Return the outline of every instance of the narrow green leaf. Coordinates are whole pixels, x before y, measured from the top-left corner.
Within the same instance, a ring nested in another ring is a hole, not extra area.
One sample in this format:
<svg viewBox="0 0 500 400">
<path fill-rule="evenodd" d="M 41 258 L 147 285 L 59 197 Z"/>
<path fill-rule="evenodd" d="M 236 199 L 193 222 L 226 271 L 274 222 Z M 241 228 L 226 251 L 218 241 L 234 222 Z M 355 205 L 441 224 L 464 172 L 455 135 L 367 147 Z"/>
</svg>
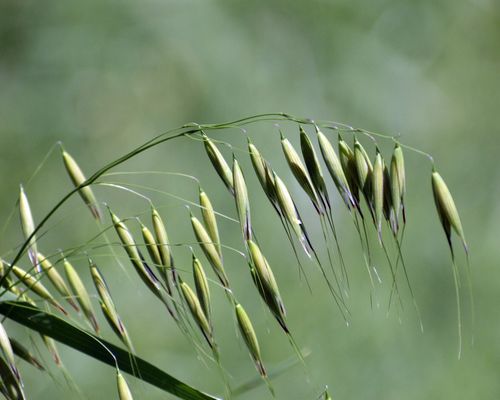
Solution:
<svg viewBox="0 0 500 400">
<path fill-rule="evenodd" d="M 0 314 L 30 329 L 52 338 L 76 350 L 115 368 L 117 364 L 120 370 L 136 377 L 182 399 L 189 400 L 221 400 L 216 397 L 202 392 L 175 378 L 139 357 L 134 356 L 134 366 L 130 362 L 132 355 L 127 351 L 88 332 L 76 327 L 60 318 L 44 311 L 27 303 L 6 301 L 8 302 L 0 302 Z M 110 353 L 116 358 L 116 362 Z"/>
</svg>

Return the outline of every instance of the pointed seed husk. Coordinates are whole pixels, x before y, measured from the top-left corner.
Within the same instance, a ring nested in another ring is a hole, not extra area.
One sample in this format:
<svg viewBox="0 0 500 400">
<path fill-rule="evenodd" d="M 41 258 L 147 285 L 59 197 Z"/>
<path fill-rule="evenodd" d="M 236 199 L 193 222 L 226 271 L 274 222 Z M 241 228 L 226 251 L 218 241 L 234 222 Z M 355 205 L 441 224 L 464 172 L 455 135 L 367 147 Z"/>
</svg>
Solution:
<svg viewBox="0 0 500 400">
<path fill-rule="evenodd" d="M 77 187 L 85 183 L 86 179 L 87 180 L 81 169 L 76 162 L 72 156 L 63 149 L 62 154 L 64 165 L 73 184 Z M 82 199 L 89 209 L 96 220 L 101 221 L 102 219 L 102 215 L 98 203 L 91 187 L 87 185 L 88 186 L 81 187 L 78 191 Z"/>
<path fill-rule="evenodd" d="M 380 153 L 377 148 L 377 152 L 373 168 L 372 179 L 372 184 L 371 182 L 372 189 L 373 199 L 372 199 L 374 211 L 376 228 L 378 233 L 379 239 L 381 242 L 382 228 L 383 211 L 384 197 L 384 165 L 382 157 Z"/>
<path fill-rule="evenodd" d="M 96 264 L 92 260 L 88 260 L 92 278 L 98 294 L 102 311 L 108 323 L 113 330 L 124 344 L 131 348 L 131 341 L 127 331 L 120 318 L 117 312 L 108 287 L 103 277 Z"/>
<path fill-rule="evenodd" d="M 211 313 L 210 296 L 210 292 L 207 278 L 201 262 L 193 255 L 192 263 L 193 265 L 193 275 L 195 286 L 197 296 L 203 309 L 204 313 L 210 323 L 211 319 Z"/>
<path fill-rule="evenodd" d="M 440 174 L 435 169 L 432 173 L 432 185 L 435 203 L 443 227 L 447 236 L 448 241 L 451 243 L 451 233 L 450 226 L 455 231 L 460 238 L 466 251 L 468 251 L 467 243 L 466 242 L 464 232 L 458 211 L 452 196 L 446 184 Z"/>
<path fill-rule="evenodd" d="M 247 241 L 247 243 L 250 259 L 250 265 L 252 277 L 259 293 L 271 312 L 275 317 L 285 332 L 289 332 L 285 321 L 286 315 L 286 311 L 273 273 L 266 258 L 265 258 L 257 244 L 251 240 Z"/>
<path fill-rule="evenodd" d="M 36 294 L 51 304 L 56 308 L 62 312 L 63 314 L 67 315 L 66 311 L 61 305 L 50 293 L 40 281 L 39 283 L 39 279 L 30 274 L 19 267 L 15 266 L 12 266 L 12 271 L 15 276 L 32 292 Z"/>
<path fill-rule="evenodd" d="M 20 381 L 20 375 L 15 363 L 14 352 L 10 340 L 4 327 L 2 323 L 0 323 L 0 348 L 9 366 L 16 378 Z"/>
<path fill-rule="evenodd" d="M 294 202 L 284 182 L 274 173 L 274 179 L 278 204 L 281 214 L 288 223 L 299 240 L 304 250 L 309 257 L 311 256 L 312 249 L 301 219 Z"/>
<path fill-rule="evenodd" d="M 241 304 L 236 304 L 235 309 L 237 319 L 238 323 L 239 329 L 248 349 L 251 356 L 253 360 L 260 375 L 264 377 L 266 376 L 266 371 L 263 364 L 259 345 L 257 337 L 254 329 L 250 319 Z"/>
<path fill-rule="evenodd" d="M 233 176 L 231 170 L 223 156 L 219 150 L 210 138 L 204 134 L 203 135 L 204 143 L 207 154 L 213 166 L 227 188 L 231 193 L 234 193 Z"/>
<path fill-rule="evenodd" d="M 20 185 L 19 206 L 21 225 L 24 236 L 26 240 L 31 236 L 30 241 L 29 239 L 27 250 L 29 258 L 32 264 L 39 273 L 40 271 L 40 266 L 38 266 L 36 256 L 37 252 L 36 235 L 33 234 L 35 230 L 35 225 L 30 206 L 26 195 L 24 189 L 22 185 Z"/>
<path fill-rule="evenodd" d="M 162 265 L 162 261 L 158 247 L 155 238 L 149 228 L 143 224 L 141 224 L 141 231 L 144 242 L 149 255 L 151 260 L 155 265 L 159 271 L 163 271 Z"/>
<path fill-rule="evenodd" d="M 244 240 L 247 240 L 251 238 L 251 227 L 250 208 L 247 188 L 244 177 L 238 162 L 235 158 L 233 161 L 233 168 L 234 190 L 236 207 Z"/>
<path fill-rule="evenodd" d="M 20 379 L 14 374 L 9 366 L 5 360 L 0 356 L 0 390 L 7 400 L 22 400 L 26 399 L 22 387 L 22 383 Z"/>
<path fill-rule="evenodd" d="M 9 338 L 14 354 L 35 367 L 43 372 L 45 369 L 39 360 L 23 345 L 15 339 L 11 337 Z"/>
<path fill-rule="evenodd" d="M 404 197 L 406 190 L 406 182 L 404 160 L 402 148 L 398 143 L 396 143 L 391 160 L 390 171 L 390 182 L 392 202 L 394 216 L 394 220 L 393 224 L 397 227 L 400 212 L 403 212 L 403 221 L 404 223 L 406 218 L 405 216 Z"/>
<path fill-rule="evenodd" d="M 320 164 L 313 145 L 309 137 L 303 128 L 300 126 L 300 138 L 301 150 L 305 164 L 313 185 L 320 197 L 324 208 L 330 208 L 328 192 Z M 319 131 L 318 126 L 315 130 Z"/>
<path fill-rule="evenodd" d="M 170 313 L 171 311 L 166 298 L 161 289 L 161 285 L 157 277 L 145 261 L 137 246 L 135 241 L 126 225 L 115 214 L 110 211 L 111 217 L 116 231 L 123 245 L 123 247 L 137 273 L 143 282 L 155 296 L 165 303 Z"/>
<path fill-rule="evenodd" d="M 78 313 L 79 309 L 72 297 L 70 291 L 63 278 L 47 257 L 46 257 L 41 253 L 37 253 L 37 260 L 42 270 L 46 275 L 51 282 L 54 287 L 66 300 Z"/>
<path fill-rule="evenodd" d="M 73 294 L 80 306 L 84 315 L 87 319 L 94 330 L 97 334 L 99 331 L 99 327 L 89 295 L 80 277 L 75 269 L 71 263 L 66 259 L 63 260 L 64 268 L 67 279 L 70 287 Z"/>
<path fill-rule="evenodd" d="M 332 145 L 325 135 L 321 131 L 317 130 L 318 142 L 324 161 L 338 191 L 346 205 L 349 209 L 353 205 L 354 201 L 350 192 L 349 185 L 341 163 Z"/>
<path fill-rule="evenodd" d="M 212 240 L 206 230 L 201 223 L 195 216 L 191 216 L 191 224 L 197 240 L 205 255 L 209 261 L 215 273 L 220 281 L 224 287 L 228 288 L 229 284 L 223 265 L 222 259 L 217 251 L 216 245 L 212 241 Z"/>
<path fill-rule="evenodd" d="M 292 145 L 289 140 L 282 135 L 281 138 L 282 149 L 290 169 L 297 181 L 309 197 L 318 213 L 322 213 L 323 210 L 319 201 L 318 196 L 305 167 L 302 162 L 298 154 Z"/>
<path fill-rule="evenodd" d="M 133 400 L 133 397 L 126 381 L 122 374 L 118 371 L 117 372 L 117 387 L 119 396 L 119 400 Z"/>
<path fill-rule="evenodd" d="M 222 257 L 222 253 L 220 240 L 217 223 L 215 212 L 211 202 L 208 196 L 200 187 L 199 192 L 199 204 L 200 202 L 202 216 L 206 230 L 215 245 L 220 256 Z"/>
<path fill-rule="evenodd" d="M 180 286 L 184 298 L 195 321 L 199 327 L 203 335 L 207 341 L 210 347 L 213 348 L 214 344 L 212 334 L 212 328 L 205 314 L 198 298 L 186 282 L 181 282 Z"/>
<path fill-rule="evenodd" d="M 171 274 L 174 282 L 178 281 L 177 280 L 176 273 L 174 266 L 174 261 L 172 253 L 170 248 L 169 241 L 165 225 L 158 211 L 153 207 L 152 210 L 152 222 L 153 228 L 155 235 L 157 247 L 161 257 L 162 263 L 164 270 L 162 275 L 166 284 L 170 295 L 171 293 L 171 279 L 169 274 Z"/>
</svg>

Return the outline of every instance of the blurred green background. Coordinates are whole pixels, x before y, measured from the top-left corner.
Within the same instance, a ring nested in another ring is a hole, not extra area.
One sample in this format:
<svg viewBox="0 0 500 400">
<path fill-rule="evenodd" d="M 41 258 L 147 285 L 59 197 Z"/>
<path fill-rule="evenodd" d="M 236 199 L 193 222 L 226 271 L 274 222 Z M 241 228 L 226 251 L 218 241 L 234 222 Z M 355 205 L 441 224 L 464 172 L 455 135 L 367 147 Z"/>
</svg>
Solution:
<svg viewBox="0 0 500 400">
<path fill-rule="evenodd" d="M 472 325 L 466 284 L 463 288 L 464 347 L 462 360 L 457 360 L 457 318 L 449 252 L 433 204 L 430 183 L 431 165 L 426 158 L 408 151 L 408 226 L 403 249 L 425 329 L 421 334 L 403 278 L 399 280 L 405 309 L 393 306 L 386 317 L 390 282 L 383 254 L 377 250 L 376 261 L 385 281 L 376 289 L 381 308 L 370 308 L 370 287 L 351 219 L 336 197 L 336 218 L 351 279 L 351 324 L 347 328 L 313 265 L 305 261 L 314 293 L 298 277 L 296 263 L 277 220 L 261 192 L 244 152 L 245 141 L 239 130 L 212 134 L 219 140 L 230 140 L 243 163 L 250 188 L 254 223 L 265 252 L 277 276 L 288 309 L 290 325 L 300 346 L 308 349 L 307 370 L 297 365 L 273 380 L 278 399 L 315 399 L 328 384 L 335 399 L 499 399 L 500 339 L 498 247 L 500 178 L 497 165 L 500 143 L 498 139 L 500 9 L 493 0 L 395 1 L 279 1 L 265 2 L 211 1 L 1 1 L 0 6 L 0 219 L 3 227 L 1 252 L 8 259 L 22 238 L 15 207 L 19 183 L 24 182 L 36 218 L 40 219 L 71 186 L 54 145 L 60 139 L 88 174 L 159 133 L 189 122 L 221 122 L 259 113 L 283 111 L 303 117 L 338 121 L 379 132 L 401 135 L 404 143 L 432 153 L 458 204 L 471 250 L 476 319 Z M 132 334 L 139 354 L 177 377 L 212 393 L 221 393 L 223 385 L 213 365 L 202 363 L 161 307 L 138 281 L 119 250 L 128 278 L 105 249 L 88 250 L 102 268 L 122 316 Z M 235 217 L 233 201 L 213 171 L 199 142 L 186 140 L 160 146 L 120 167 L 120 171 L 171 171 L 196 175 L 219 211 Z M 289 345 L 257 298 L 243 258 L 227 249 L 226 266 L 237 295 L 254 321 L 269 371 L 293 355 Z M 46 254 L 84 242 L 99 231 L 77 197 L 55 215 L 39 245 Z M 228 303 L 214 285 L 215 328 L 231 383 L 235 386 L 257 376 L 254 367 L 235 335 Z M 318 249 L 323 247 L 321 235 L 308 201 L 285 168 L 276 128 L 271 123 L 248 126 L 248 134 L 289 184 L 307 221 Z M 61 347 L 65 365 L 87 399 L 117 398 L 113 370 Z M 175 243 L 192 243 L 186 202 L 142 188 L 141 192 L 152 197 L 167 221 L 170 237 Z M 78 398 L 55 368 L 54 379 L 23 365 L 27 396 L 33 399 Z M 173 175 L 108 176 L 108 180 L 150 186 L 196 202 L 198 186 L 191 180 Z M 99 186 L 95 192 L 122 217 L 139 215 L 147 222 L 148 203 L 125 192 Z M 236 224 L 220 220 L 223 242 L 243 250 Z M 136 398 L 150 399 L 171 398 L 129 377 Z M 189 280 L 189 249 L 180 245 L 174 254 Z M 269 398 L 264 384 L 239 399 Z M 286 135 L 298 146 L 297 126 L 281 124 Z M 390 157 L 391 143 L 381 141 L 386 159 Z M 74 262 L 88 277 L 84 258 Z M 26 332 L 7 322 L 7 327 L 27 337 Z M 47 154 L 48 158 L 34 178 L 30 178 Z M 460 268 L 466 266 L 462 251 L 458 251 Z M 110 330 L 105 326 L 103 336 L 115 340 Z M 374 147 L 365 141 L 371 155 Z M 138 233 L 134 220 L 129 224 Z"/>
</svg>

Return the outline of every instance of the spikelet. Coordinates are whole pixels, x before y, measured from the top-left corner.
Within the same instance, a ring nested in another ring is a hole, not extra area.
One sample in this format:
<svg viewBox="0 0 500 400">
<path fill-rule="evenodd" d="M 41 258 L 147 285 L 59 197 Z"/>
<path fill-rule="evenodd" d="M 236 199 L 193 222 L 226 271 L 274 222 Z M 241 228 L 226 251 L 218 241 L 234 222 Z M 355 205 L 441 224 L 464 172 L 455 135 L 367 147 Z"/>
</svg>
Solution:
<svg viewBox="0 0 500 400">
<path fill-rule="evenodd" d="M 14 338 L 10 337 L 9 338 L 14 354 L 43 372 L 45 369 L 39 360 L 23 345 Z"/>
<path fill-rule="evenodd" d="M 15 376 L 20 383 L 21 378 L 15 362 L 14 353 L 10 340 L 4 327 L 2 323 L 0 323 L 0 347 L 8 365 L 12 372 Z"/>
<path fill-rule="evenodd" d="M 21 382 L 18 378 L 12 371 L 9 366 L 4 359 L 0 356 L 0 390 L 7 400 L 25 400 L 26 398 L 23 391 Z"/>
<path fill-rule="evenodd" d="M 26 302 L 32 305 L 32 306 L 36 306 L 36 303 L 30 298 L 26 295 L 25 291 L 21 291 L 17 286 L 17 285 L 9 276 L 5 276 L 6 273 L 5 268 L 5 264 L 10 265 L 0 258 L 0 277 L 2 280 L 2 287 L 4 288 L 17 297 L 22 301 Z"/>
<path fill-rule="evenodd" d="M 156 240 L 151 231 L 145 225 L 141 223 L 141 233 L 149 255 L 151 260 L 158 271 L 162 277 L 165 273 L 165 268 L 162 264 L 162 259 L 157 245 Z"/>
<path fill-rule="evenodd" d="M 359 189 L 357 181 L 357 175 L 356 164 L 353 150 L 349 146 L 342 138 L 340 134 L 338 136 L 338 145 L 339 157 L 341 165 L 348 183 L 348 186 L 352 197 L 355 203 L 355 207 L 359 209 Z"/>
<path fill-rule="evenodd" d="M 229 282 L 223 266 L 222 258 L 217 251 L 216 245 L 212 241 L 212 240 L 206 230 L 198 219 L 191 214 L 191 224 L 197 240 L 205 255 L 209 261 L 215 273 L 220 281 L 224 287 L 229 288 Z"/>
<path fill-rule="evenodd" d="M 54 340 L 50 337 L 45 335 L 39 335 L 41 336 L 45 346 L 49 352 L 54 362 L 58 367 L 62 367 L 62 360 Z"/>
<path fill-rule="evenodd" d="M 32 275 L 20 268 L 16 266 L 12 266 L 11 269 L 14 275 L 32 292 L 36 294 L 51 304 L 56 308 L 62 312 L 63 314 L 67 315 L 66 311 L 54 298 L 41 282 L 36 278 Z"/>
<path fill-rule="evenodd" d="M 191 288 L 185 282 L 181 282 L 180 287 L 185 300 L 194 319 L 197 324 L 210 347 L 214 349 L 215 344 L 213 340 L 212 333 L 212 328 L 205 314 L 198 298 Z"/>
<path fill-rule="evenodd" d="M 236 159 L 233 159 L 233 169 L 234 191 L 236 207 L 244 240 L 250 239 L 252 234 L 251 229 L 250 208 L 247 188 L 244 177 L 238 162 Z"/>
<path fill-rule="evenodd" d="M 288 139 L 286 139 L 281 133 L 281 142 L 284 155 L 293 174 L 297 181 L 309 197 L 318 213 L 323 213 L 323 209 L 321 206 L 318 196 L 307 171 L 302 162 L 298 154 Z"/>
<path fill-rule="evenodd" d="M 250 258 L 250 268 L 253 280 L 262 298 L 285 332 L 289 334 L 289 331 L 285 321 L 286 311 L 273 273 L 266 259 L 263 255 L 260 249 L 254 241 L 250 240 L 246 242 Z"/>
<path fill-rule="evenodd" d="M 307 255 L 311 258 L 312 251 L 312 247 L 299 214 L 292 198 L 284 182 L 274 173 L 274 179 L 277 199 L 281 214 L 288 223 L 299 240 Z"/>
<path fill-rule="evenodd" d="M 391 223 L 393 232 L 397 232 L 398 226 L 399 214 L 402 213 L 403 223 L 406 221 L 406 215 L 404 197 L 406 190 L 406 184 L 404 160 L 402 148 L 398 143 L 396 143 L 391 160 L 390 171 L 390 181 L 393 215 Z"/>
<path fill-rule="evenodd" d="M 133 397 L 124 377 L 117 369 L 117 387 L 119 396 L 119 400 L 133 400 Z"/>
<path fill-rule="evenodd" d="M 322 203 L 324 209 L 329 209 L 330 207 L 328 192 L 320 164 L 312 143 L 307 134 L 301 126 L 300 129 L 300 138 L 301 150 L 305 164 L 313 185 L 317 192 Z M 319 131 L 318 126 L 315 130 Z"/>
<path fill-rule="evenodd" d="M 128 228 L 115 214 L 110 211 L 112 221 L 116 231 L 131 262 L 140 278 L 154 295 L 160 299 L 169 309 L 169 311 L 172 315 L 172 312 L 168 305 L 167 299 L 161 289 L 162 289 L 160 282 L 154 273 L 145 261 L 138 248 Z"/>
<path fill-rule="evenodd" d="M 384 193 L 384 163 L 381 155 L 377 147 L 376 157 L 371 176 L 372 180 L 371 184 L 373 197 L 372 202 L 374 210 L 375 222 L 376 228 L 378 233 L 379 241 L 382 242 L 382 223 L 383 215 Z"/>
<path fill-rule="evenodd" d="M 354 200 L 350 191 L 348 182 L 340 161 L 332 145 L 325 135 L 317 128 L 317 134 L 319 146 L 324 160 L 328 170 L 343 200 L 348 208 L 355 205 Z"/>
<path fill-rule="evenodd" d="M 55 288 L 66 300 L 78 313 L 79 309 L 77 305 L 73 299 L 69 289 L 64 280 L 57 270 L 52 264 L 49 259 L 42 254 L 37 252 L 37 258 L 38 262 L 41 267 L 42 271 L 44 272 Z"/>
<path fill-rule="evenodd" d="M 152 223 L 155 234 L 156 242 L 159 253 L 161 258 L 163 269 L 162 275 L 166 284 L 170 295 L 171 293 L 170 282 L 170 278 L 169 274 L 172 274 L 172 277 L 175 283 L 176 281 L 176 274 L 174 266 L 174 261 L 172 253 L 170 248 L 168 236 L 166 230 L 165 225 L 160 215 L 156 209 L 152 206 Z"/>
<path fill-rule="evenodd" d="M 64 165 L 68 173 L 71 180 L 75 186 L 75 187 L 79 187 L 80 185 L 84 184 L 87 179 L 78 165 L 72 156 L 64 150 L 62 150 L 62 154 Z M 90 186 L 83 186 L 78 191 L 82 199 L 85 203 L 91 212 L 93 216 L 96 220 L 101 221 L 102 219 L 102 215 L 98 203 L 94 194 Z"/>
<path fill-rule="evenodd" d="M 221 245 L 215 213 L 211 202 L 208 196 L 200 187 L 199 192 L 199 201 L 201 208 L 202 215 L 205 227 L 212 241 L 215 245 L 220 256 L 222 257 Z"/>
<path fill-rule="evenodd" d="M 261 186 L 272 205 L 279 214 L 279 208 L 277 200 L 275 187 L 273 173 L 270 167 L 254 144 L 252 144 L 248 138 L 248 148 L 252 164 Z"/>
<path fill-rule="evenodd" d="M 29 240 L 27 249 L 29 258 L 32 264 L 39 273 L 41 271 L 40 266 L 38 266 L 36 254 L 37 254 L 36 234 L 34 235 L 35 228 L 35 224 L 33 218 L 30 206 L 26 195 L 22 185 L 20 185 L 19 205 L 21 224 L 22 229 L 25 239 Z"/>
<path fill-rule="evenodd" d="M 267 375 L 262 361 L 260 349 L 257 337 L 254 329 L 250 319 L 241 304 L 236 304 L 235 309 L 238 325 L 239 329 L 248 349 L 251 356 L 254 362 L 259 373 L 262 377 L 266 377 Z"/>
<path fill-rule="evenodd" d="M 196 292 L 198 298 L 201 306 L 206 317 L 209 322 L 211 321 L 211 313 L 210 296 L 210 292 L 207 278 L 205 272 L 201 263 L 193 254 L 192 260 L 193 274 Z"/>
<path fill-rule="evenodd" d="M 394 209 L 392 199 L 391 179 L 390 175 L 389 170 L 386 164 L 384 163 L 383 181 L 384 199 L 384 203 L 383 207 L 385 220 L 388 221 L 392 231 L 394 235 L 397 235 L 398 230 L 398 226 L 397 221 L 395 222 L 394 214 Z"/>
<path fill-rule="evenodd" d="M 96 333 L 100 332 L 99 331 L 99 327 L 89 295 L 80 277 L 77 272 L 73 266 L 68 260 L 64 259 L 64 267 L 67 279 L 69 283 L 72 292 L 74 296 L 78 302 L 85 316 Z"/>
<path fill-rule="evenodd" d="M 371 179 L 371 175 L 373 171 L 373 167 L 369 158 L 365 150 L 359 141 L 356 138 L 354 145 L 354 153 L 356 168 L 357 173 L 358 185 L 365 195 L 368 200 L 371 194 L 370 189 Z"/>
<path fill-rule="evenodd" d="M 207 154 L 210 160 L 216 171 L 229 191 L 234 194 L 233 176 L 231 170 L 228 165 L 221 153 L 210 138 L 204 134 L 203 135 L 204 143 Z"/>
<path fill-rule="evenodd" d="M 110 326 L 124 344 L 130 349 L 133 347 L 127 331 L 118 314 L 109 289 L 101 273 L 95 263 L 89 259 L 89 265 L 92 278 L 97 291 L 102 312 Z"/>
<path fill-rule="evenodd" d="M 468 252 L 468 247 L 465 238 L 464 232 L 458 211 L 452 196 L 446 184 L 440 174 L 433 169 L 432 176 L 432 186 L 436 208 L 452 252 L 451 235 L 451 227 L 455 231 L 462 241 L 465 251 Z"/>
</svg>

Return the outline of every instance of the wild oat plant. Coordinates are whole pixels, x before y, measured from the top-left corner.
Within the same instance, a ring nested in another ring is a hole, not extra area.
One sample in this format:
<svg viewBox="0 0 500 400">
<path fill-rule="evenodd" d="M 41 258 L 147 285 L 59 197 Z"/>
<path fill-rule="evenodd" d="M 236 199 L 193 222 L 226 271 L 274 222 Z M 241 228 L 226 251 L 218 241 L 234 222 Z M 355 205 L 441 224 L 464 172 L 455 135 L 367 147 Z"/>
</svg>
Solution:
<svg viewBox="0 0 500 400">
<path fill-rule="evenodd" d="M 36 356 L 37 343 L 47 349 L 56 367 L 71 380 L 57 349 L 60 343 L 115 368 L 118 397 L 123 400 L 134 398 L 123 373 L 127 373 L 182 399 L 216 399 L 221 397 L 205 393 L 177 379 L 136 355 L 131 336 L 119 312 L 128 306 L 115 301 L 108 285 L 118 273 L 126 273 L 129 278 L 142 280 L 142 291 L 152 293 L 150 300 L 162 303 L 167 312 L 161 317 L 174 324 L 203 360 L 220 370 L 222 396 L 228 399 L 251 388 L 252 384 L 237 388 L 226 372 L 219 356 L 225 347 L 218 340 L 217 332 L 225 327 L 215 326 L 212 293 L 223 291 L 228 303 L 220 312 L 227 313 L 237 335 L 246 348 L 259 377 L 257 381 L 267 385 L 270 397 L 281 397 L 273 389 L 273 371 L 259 345 L 259 335 L 231 283 L 231 276 L 242 273 L 255 290 L 254 301 L 262 303 L 283 334 L 296 361 L 308 367 L 303 348 L 295 339 L 287 320 L 287 308 L 274 272 L 283 267 L 264 254 L 270 246 L 259 241 L 259 228 L 251 220 L 260 210 L 252 205 L 249 197 L 264 196 L 274 211 L 283 236 L 289 243 L 288 251 L 294 254 L 300 277 L 309 285 L 308 274 L 320 273 L 339 314 L 349 323 L 349 273 L 339 240 L 343 232 L 335 223 L 339 213 L 346 213 L 356 232 L 362 254 L 361 263 L 370 282 L 372 299 L 380 283 L 374 260 L 374 245 L 380 249 L 389 272 L 389 303 L 402 304 L 401 289 L 409 290 L 416 316 L 420 319 L 402 249 L 407 218 L 404 149 L 418 157 L 430 158 L 431 187 L 438 216 L 448 241 L 456 290 L 459 357 L 462 339 L 460 284 L 451 235 L 455 231 L 468 254 L 464 232 L 456 206 L 445 181 L 436 170 L 431 156 L 401 143 L 394 137 L 327 121 L 315 121 L 279 113 L 259 115 L 221 124 L 188 124 L 154 138 L 89 175 L 84 174 L 77 161 L 61 146 L 62 164 L 72 183 L 64 197 L 42 218 L 35 219 L 40 213 L 31 206 L 29 199 L 38 196 L 21 185 L 17 206 L 23 240 L 18 246 L 4 253 L 0 261 L 1 286 L 0 311 L 4 317 L 0 326 L 0 391 L 6 399 L 25 399 L 23 380 L 18 365 L 28 362 L 39 369 L 42 376 L 50 377 L 49 367 Z M 190 199 L 176 198 L 180 207 L 187 206 L 186 221 L 192 228 L 192 241 L 180 244 L 175 241 L 176 227 L 168 224 L 168 215 L 145 193 L 154 189 L 116 181 L 117 169 L 126 161 L 162 144 L 166 155 L 172 141 L 186 141 L 203 149 L 207 157 L 201 162 L 218 175 L 234 204 L 234 210 L 219 210 L 208 194 L 221 190 L 223 186 L 204 188 L 197 178 L 185 175 L 198 183 L 198 195 Z M 79 247 L 69 247 L 63 242 L 56 248 L 46 248 L 43 237 L 49 223 L 64 204 L 78 194 L 97 223 L 98 233 Z M 149 203 L 139 215 L 118 215 L 116 206 L 95 195 L 96 186 L 112 187 L 124 196 L 137 196 Z M 224 219 L 233 223 L 241 245 L 237 250 L 225 245 L 217 224 Z M 268 154 L 265 146 L 259 150 L 247 133 L 251 127 L 255 135 L 267 135 L 265 141 L 281 140 L 282 154 Z M 31 337 L 31 343 L 21 343 L 5 331 L 14 322 L 26 327 Z M 124 269 L 102 271 L 97 260 L 105 248 Z M 217 139 L 223 130 L 246 140 L 246 149 Z M 240 266 L 226 265 L 223 253 L 236 252 L 240 257 Z M 121 345 L 112 344 L 99 329 L 107 323 Z M 176 252 L 191 252 L 192 266 L 176 262 Z M 309 398 L 330 399 L 327 383 Z M 262 190 L 248 189 L 247 180 L 257 178 Z M 314 242 L 309 232 L 315 229 L 322 231 L 323 240 Z M 287 169 L 276 170 L 270 165 L 280 157 Z M 393 145 L 392 155 L 385 159 L 380 148 Z M 311 210 L 315 218 L 303 218 Z M 293 141 L 300 143 L 300 149 L 293 146 Z"/>
</svg>

